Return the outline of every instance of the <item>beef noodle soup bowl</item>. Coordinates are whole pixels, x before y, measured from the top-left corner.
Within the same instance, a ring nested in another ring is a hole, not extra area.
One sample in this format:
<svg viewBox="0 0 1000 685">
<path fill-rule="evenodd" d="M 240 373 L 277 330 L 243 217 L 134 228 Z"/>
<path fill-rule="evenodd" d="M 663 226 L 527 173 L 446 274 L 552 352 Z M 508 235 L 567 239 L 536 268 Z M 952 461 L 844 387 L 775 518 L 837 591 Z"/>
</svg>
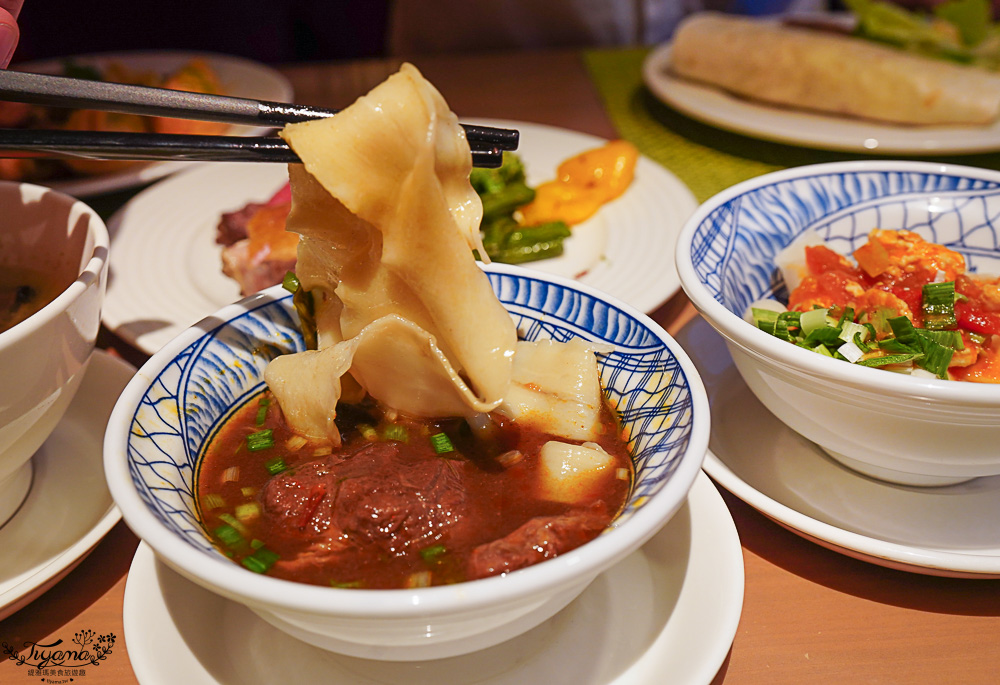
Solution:
<svg viewBox="0 0 1000 685">
<path fill-rule="evenodd" d="M 40 186 L 0 181 L 0 313 L 0 526 L 19 508 L 33 480 L 31 458 L 58 424 L 81 382 L 95 344 L 106 281 L 109 238 L 105 224 L 94 211 L 78 200 Z"/>
<path fill-rule="evenodd" d="M 248 607 L 276 627 L 319 647 L 356 656 L 390 660 L 420 660 L 451 656 L 489 647 L 526 631 L 559 611 L 604 570 L 623 559 L 657 532 L 683 504 L 706 453 L 709 428 L 707 400 L 696 371 L 680 347 L 650 319 L 594 290 L 560 279 L 499 264 L 485 267 L 496 294 L 516 324 L 521 340 L 582 338 L 595 346 L 605 402 L 617 412 L 630 457 L 634 478 L 624 483 L 622 503 L 592 540 L 534 565 L 479 579 L 449 578 L 449 584 L 395 589 L 368 589 L 364 572 L 320 585 L 257 574 L 225 556 L 203 526 L 204 501 L 199 502 L 199 479 L 212 467 L 203 465 L 208 445 L 225 434 L 235 414 L 258 414 L 264 369 L 270 359 L 304 347 L 290 295 L 277 286 L 220 311 L 173 341 L 151 359 L 124 392 L 111 418 L 105 444 L 105 466 L 110 489 L 129 526 L 172 568 L 202 586 Z M 383 449 L 386 443 L 374 442 L 369 454 Z M 472 489 L 465 499 L 485 497 Z"/>
</svg>

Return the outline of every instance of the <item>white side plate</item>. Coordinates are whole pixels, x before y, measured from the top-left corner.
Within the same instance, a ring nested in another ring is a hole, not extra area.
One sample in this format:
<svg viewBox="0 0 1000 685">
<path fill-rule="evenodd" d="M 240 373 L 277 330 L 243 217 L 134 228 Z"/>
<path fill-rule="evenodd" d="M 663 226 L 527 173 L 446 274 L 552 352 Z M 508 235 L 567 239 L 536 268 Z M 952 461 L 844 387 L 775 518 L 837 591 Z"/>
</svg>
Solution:
<svg viewBox="0 0 1000 685">
<path fill-rule="evenodd" d="M 296 682 L 427 685 L 473 681 L 485 685 L 546 685 L 550 683 L 648 685 L 670 682 L 691 684 L 710 683 L 727 656 L 741 616 L 744 585 L 742 550 L 732 518 L 721 496 L 704 474 L 700 474 L 684 507 L 645 546 L 602 575 L 563 611 L 528 633 L 490 649 L 456 658 L 421 662 L 378 662 L 333 654 L 301 642 L 272 627 L 243 606 L 224 599 L 184 579 L 157 560 L 148 545 L 140 545 L 127 578 L 124 608 L 125 637 L 134 672 L 142 685 L 218 685 L 222 683 L 263 684 L 283 682 L 294 672 Z"/>
<path fill-rule="evenodd" d="M 752 137 L 799 146 L 866 154 L 912 154 L 935 155 L 988 152 L 1000 149 L 1000 122 L 987 126 L 902 126 L 779 107 L 742 98 L 719 89 L 676 77 L 669 70 L 671 44 L 660 45 L 649 54 L 643 66 L 643 79 L 648 88 L 664 103 L 684 114 L 710 125 Z"/>
<path fill-rule="evenodd" d="M 1000 530 L 992 523 L 1000 519 L 1000 477 L 982 478 L 958 485 L 938 488 L 917 488 L 895 485 L 862 476 L 831 460 L 817 447 L 788 428 L 760 404 L 739 375 L 720 335 L 699 317 L 680 330 L 676 340 L 689 352 L 706 386 L 711 405 L 712 435 L 704 469 L 719 484 L 775 522 L 825 547 L 862 560 L 896 569 L 938 576 L 988 578 L 1000 578 Z"/>
<path fill-rule="evenodd" d="M 61 422 L 33 458 L 34 478 L 28 497 L 16 514 L 0 531 L 0 619 L 7 617 L 40 595 L 78 565 L 121 517 L 106 487 L 103 469 L 103 436 L 111 410 L 135 369 L 124 361 L 100 351 L 95 351 L 83 381 Z"/>
<path fill-rule="evenodd" d="M 204 59 L 218 76 L 226 95 L 238 97 L 290 103 L 294 94 L 290 82 L 276 70 L 262 64 L 242 58 L 221 54 L 175 51 L 141 51 L 74 56 L 70 58 L 77 64 L 102 68 L 115 62 L 134 70 L 168 74 L 195 58 Z M 194 166 L 197 162 L 156 162 L 147 164 L 139 164 L 128 169 L 103 175 L 77 177 L 58 180 L 43 184 L 75 197 L 86 197 L 142 185 Z M 17 70 L 38 73 L 61 73 L 62 63 L 59 59 L 14 65 Z M 266 127 L 232 126 L 228 135 L 260 136 L 273 129 Z"/>
</svg>

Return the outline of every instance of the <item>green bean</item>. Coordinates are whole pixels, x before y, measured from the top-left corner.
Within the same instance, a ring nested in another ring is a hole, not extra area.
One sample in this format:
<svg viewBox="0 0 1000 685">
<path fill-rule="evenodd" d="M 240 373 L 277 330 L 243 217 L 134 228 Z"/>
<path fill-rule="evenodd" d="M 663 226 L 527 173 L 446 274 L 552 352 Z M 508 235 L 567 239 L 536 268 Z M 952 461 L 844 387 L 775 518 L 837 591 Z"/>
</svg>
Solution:
<svg viewBox="0 0 1000 685">
<path fill-rule="evenodd" d="M 557 241 L 570 236 L 571 232 L 567 224 L 561 221 L 554 221 L 533 226 L 523 227 L 518 227 L 508 233 L 504 241 L 503 248 L 509 248 L 522 247 L 527 245 Z"/>
<path fill-rule="evenodd" d="M 535 195 L 535 191 L 522 182 L 517 182 L 508 185 L 498 191 L 486 194 L 481 196 L 483 204 L 483 223 L 491 221 L 499 217 L 511 215 L 515 209 L 532 201 Z"/>
<path fill-rule="evenodd" d="M 490 256 L 496 261 L 511 264 L 516 264 L 560 256 L 563 251 L 563 239 L 558 239 L 530 244 L 525 244 L 515 247 L 502 249 L 495 255 Z"/>
</svg>

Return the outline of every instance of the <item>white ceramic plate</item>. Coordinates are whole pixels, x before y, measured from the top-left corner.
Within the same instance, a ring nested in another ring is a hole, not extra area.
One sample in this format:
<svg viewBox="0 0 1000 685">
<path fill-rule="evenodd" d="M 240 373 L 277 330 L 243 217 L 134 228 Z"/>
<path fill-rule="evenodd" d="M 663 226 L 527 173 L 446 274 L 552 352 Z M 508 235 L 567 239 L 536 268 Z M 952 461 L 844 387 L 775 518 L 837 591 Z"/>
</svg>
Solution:
<svg viewBox="0 0 1000 685">
<path fill-rule="evenodd" d="M 1000 578 L 1000 530 L 994 523 L 1000 519 L 1000 477 L 983 478 L 953 486 L 937 488 L 917 488 L 895 485 L 861 476 L 826 457 L 820 449 L 782 424 L 752 395 L 734 366 L 721 336 L 699 317 L 675 336 L 691 356 L 706 386 L 711 403 L 712 433 L 704 470 L 722 486 L 777 523 L 829 549 L 882 566 L 930 575 L 984 578 Z"/>
<path fill-rule="evenodd" d="M 220 215 L 254 201 L 265 201 L 288 180 L 284 164 L 214 164 L 180 174 L 141 192 L 109 221 L 112 244 L 111 274 L 103 315 L 105 324 L 124 339 L 150 355 L 184 329 L 239 297 L 238 285 L 221 272 L 221 248 L 215 244 L 215 231 Z M 674 266 L 674 242 L 684 222 L 697 207 L 693 196 L 683 183 L 649 158 L 640 158 L 633 184 L 622 197 L 604 206 L 593 218 L 575 228 L 562 257 L 527 264 L 531 268 L 571 277 L 616 296 L 644 312 L 652 311 L 677 291 L 680 283 Z M 559 162 L 576 153 L 606 142 L 593 136 L 542 125 L 509 121 L 480 121 L 492 125 L 521 130 L 520 152 L 532 185 L 551 179 Z"/>
<path fill-rule="evenodd" d="M 641 685 L 669 682 L 691 684 L 710 683 L 728 654 L 742 610 L 744 584 L 742 550 L 734 524 L 725 503 L 708 478 L 701 473 L 693 487 L 687 503 L 651 541 L 600 577 L 562 612 L 531 631 L 491 649 L 451 659 L 413 663 L 378 662 L 337 655 L 300 642 L 267 624 L 246 608 L 200 588 L 157 561 L 149 546 L 140 545 L 128 576 L 124 604 L 124 633 L 133 669 L 142 685 L 214 685 L 223 683 L 264 684 L 286 681 L 291 673 L 297 682 L 427 685 L 474 682 L 486 685 L 526 685 L 555 683 Z"/>
<path fill-rule="evenodd" d="M 989 126 L 901 126 L 790 109 L 754 102 L 713 87 L 675 77 L 669 70 L 671 45 L 667 43 L 653 50 L 643 64 L 643 79 L 648 88 L 663 102 L 686 115 L 713 126 L 749 136 L 793 145 L 866 154 L 911 154 L 934 155 L 986 152 L 1000 149 L 1000 122 Z"/>
<path fill-rule="evenodd" d="M 270 67 L 247 59 L 219 54 L 175 51 L 105 53 L 71 57 L 78 64 L 101 68 L 112 63 L 119 63 L 136 70 L 167 74 L 195 58 L 205 59 L 218 76 L 226 95 L 237 97 L 283 102 L 291 102 L 293 94 L 292 86 L 285 77 Z M 197 162 L 156 162 L 105 175 L 64 179 L 45 184 L 55 189 L 77 197 L 86 197 L 146 184 L 168 175 L 195 166 Z M 61 73 L 62 60 L 48 60 L 15 65 L 16 70 L 38 73 Z M 229 135 L 264 135 L 272 129 L 265 127 L 234 126 L 230 127 Z"/>
<path fill-rule="evenodd" d="M 101 351 L 96 351 L 79 390 L 61 422 L 33 458 L 34 478 L 29 495 L 14 517 L 0 529 L 0 618 L 7 617 L 40 595 L 75 567 L 120 519 L 105 482 L 102 464 L 104 430 L 112 409 L 120 393 L 136 371 L 132 366 Z"/>
</svg>

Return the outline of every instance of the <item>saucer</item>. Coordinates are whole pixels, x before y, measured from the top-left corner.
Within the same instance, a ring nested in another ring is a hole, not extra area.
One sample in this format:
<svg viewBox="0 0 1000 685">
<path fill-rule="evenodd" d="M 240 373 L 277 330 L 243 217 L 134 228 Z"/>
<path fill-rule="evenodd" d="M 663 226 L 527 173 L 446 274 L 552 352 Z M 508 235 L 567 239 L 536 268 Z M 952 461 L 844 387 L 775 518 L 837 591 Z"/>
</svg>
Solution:
<svg viewBox="0 0 1000 685">
<path fill-rule="evenodd" d="M 448 659 L 418 662 L 378 662 L 331 653 L 297 640 L 266 623 L 248 609 L 193 584 L 162 564 L 144 542 L 136 552 L 127 580 L 123 611 L 125 640 L 136 677 L 144 685 L 182 682 L 186 685 L 214 685 L 237 682 L 248 685 L 282 682 L 292 676 L 296 682 L 337 682 L 424 685 L 472 682 L 493 685 L 571 682 L 582 685 L 614 682 L 623 685 L 662 683 L 666 673 L 673 683 L 710 683 L 727 656 L 740 619 L 744 586 L 742 547 L 727 507 L 708 477 L 700 473 L 685 505 L 645 546 L 597 578 L 578 598 L 550 620 L 518 637 L 487 650 Z"/>
<path fill-rule="evenodd" d="M 695 363 L 705 384 L 711 402 L 712 434 L 704 470 L 720 485 L 780 525 L 823 546 L 852 557 L 894 569 L 947 577 L 1000 578 L 1000 530 L 993 524 L 1000 519 L 1000 476 L 981 478 L 947 487 L 915 488 L 874 480 L 844 467 L 825 455 L 819 448 L 784 425 L 759 402 L 740 377 L 721 336 L 699 316 L 683 328 L 676 337 Z"/>
<path fill-rule="evenodd" d="M 0 619 L 7 617 L 36 598 L 73 569 L 121 518 L 105 484 L 102 462 L 104 430 L 116 400 L 136 370 L 127 363 L 102 351 L 95 351 L 80 387 L 60 423 L 32 459 L 34 474 L 31 490 L 19 510 L 0 530 Z"/>
</svg>

